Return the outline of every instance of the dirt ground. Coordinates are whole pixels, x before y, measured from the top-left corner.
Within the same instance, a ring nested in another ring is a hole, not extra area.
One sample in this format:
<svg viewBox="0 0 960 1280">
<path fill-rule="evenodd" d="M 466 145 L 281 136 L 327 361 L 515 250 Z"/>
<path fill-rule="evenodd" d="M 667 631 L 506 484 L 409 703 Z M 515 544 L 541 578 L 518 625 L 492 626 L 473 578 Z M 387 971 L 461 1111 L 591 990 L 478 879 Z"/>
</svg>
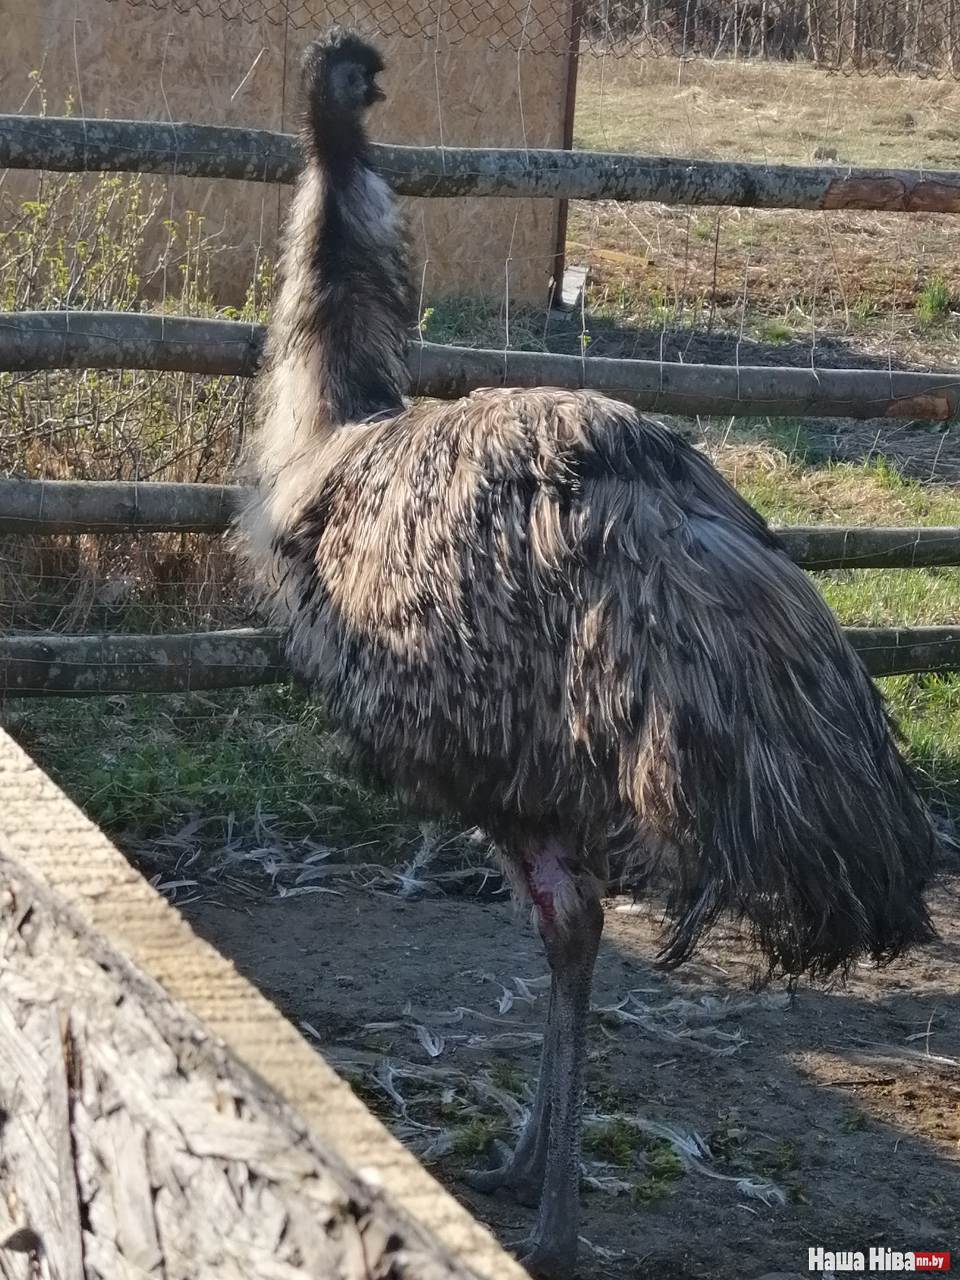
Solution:
<svg viewBox="0 0 960 1280">
<path fill-rule="evenodd" d="M 754 991 L 750 956 L 733 931 L 719 931 L 696 959 L 669 976 L 653 968 L 658 927 L 654 910 L 610 900 L 594 998 L 585 1164 L 582 1277 L 754 1278 L 772 1272 L 807 1273 L 807 1248 L 960 1249 L 960 880 L 947 878 L 932 897 L 941 941 L 884 971 L 859 967 L 844 988 Z M 472 1194 L 458 1178 L 496 1129 L 508 1137 L 536 1075 L 546 967 L 534 929 L 500 895 L 405 898 L 334 880 L 316 894 L 278 898 L 224 890 L 196 899 L 183 909 L 194 927 L 236 963 L 333 1062 L 447 1185 L 508 1244 L 530 1227 L 532 1212 L 508 1200 Z M 638 1125 L 659 1136 L 660 1160 L 641 1142 L 630 1146 Z M 681 1151 L 685 1141 L 694 1158 L 663 1162 L 662 1149 Z"/>
</svg>

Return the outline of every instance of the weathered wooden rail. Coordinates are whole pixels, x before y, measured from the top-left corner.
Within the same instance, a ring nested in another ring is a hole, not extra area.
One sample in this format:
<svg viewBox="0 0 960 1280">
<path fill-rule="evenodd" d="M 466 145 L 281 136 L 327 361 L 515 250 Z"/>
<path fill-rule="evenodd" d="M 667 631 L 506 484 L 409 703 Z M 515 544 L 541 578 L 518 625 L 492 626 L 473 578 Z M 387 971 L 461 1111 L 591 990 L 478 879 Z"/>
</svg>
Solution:
<svg viewBox="0 0 960 1280">
<path fill-rule="evenodd" d="M 293 1280 L 522 1280 L 526 1274 L 381 1125 L 313 1047 L 229 962 L 201 940 L 4 732 L 0 731 L 0 1115 L 3 1121 L 3 1157 L 0 1161 L 0 1275 L 6 1280 L 82 1280 L 86 1276 L 214 1280 L 227 1276 L 278 1276 Z"/>
<path fill-rule="evenodd" d="M 33 480 L 0 477 L 0 533 L 46 535 L 121 532 L 216 533 L 228 530 L 245 492 L 242 486 L 188 483 Z M 778 527 L 778 532 L 792 558 L 805 569 L 818 570 L 881 568 L 917 568 L 960 565 L 960 528 L 926 526 L 896 527 L 815 525 Z"/>
<path fill-rule="evenodd" d="M 0 478 L 0 533 L 50 535 L 87 532 L 151 531 L 220 533 L 229 526 L 244 491 L 240 486 L 190 483 L 22 480 L 15 478 Z"/>
<path fill-rule="evenodd" d="M 395 146 L 376 143 L 372 149 L 375 164 L 399 194 L 435 197 L 493 196 L 660 202 L 665 204 L 750 206 L 755 208 L 846 209 L 918 212 L 960 212 L 960 172 L 858 168 L 851 166 L 791 166 L 576 151 Z M 292 183 L 301 164 L 296 137 L 271 131 L 195 124 L 0 115 L 0 167 L 70 171 L 120 171 L 278 183 Z"/>
<path fill-rule="evenodd" d="M 178 693 L 277 683 L 291 680 L 279 634 L 269 629 L 245 628 L 207 632 L 147 635 L 99 634 L 25 634 L 0 636 L 0 695 L 20 696 L 33 694 L 83 696 L 124 692 Z"/>
<path fill-rule="evenodd" d="M 960 414 L 960 375 L 892 370 L 862 370 L 702 365 L 472 348 L 426 343 L 411 345 L 409 359 L 413 394 L 453 400 L 483 386 L 591 388 L 627 402 L 641 410 L 674 414 L 712 414 L 737 417 L 792 416 L 863 418 L 885 417 L 945 421 Z M 264 344 L 264 326 L 237 321 L 123 313 L 79 311 L 0 313 L 0 370 L 25 372 L 56 369 L 140 369 L 201 374 L 252 376 L 256 371 Z"/>
<path fill-rule="evenodd" d="M 123 693 L 188 693 L 286 682 L 292 678 L 284 658 L 283 638 L 279 632 L 265 628 L 157 635 L 83 635 L 33 634 L 0 636 L 0 697 L 59 696 L 93 696 Z M 911 628 L 849 627 L 844 632 L 873 676 L 960 670 L 960 627 L 937 626 Z"/>
</svg>

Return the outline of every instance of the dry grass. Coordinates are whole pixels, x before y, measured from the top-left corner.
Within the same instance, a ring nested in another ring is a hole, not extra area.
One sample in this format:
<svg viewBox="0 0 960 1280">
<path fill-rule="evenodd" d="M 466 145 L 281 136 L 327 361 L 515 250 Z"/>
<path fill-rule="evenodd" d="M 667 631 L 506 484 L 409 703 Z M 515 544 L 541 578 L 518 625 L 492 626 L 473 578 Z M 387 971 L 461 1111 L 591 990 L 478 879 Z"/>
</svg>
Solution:
<svg viewBox="0 0 960 1280">
<path fill-rule="evenodd" d="M 936 215 L 889 215 L 870 213 L 689 209 L 606 202 L 574 205 L 570 226 L 571 258 L 591 265 L 590 307 L 641 327 L 710 327 L 746 334 L 777 346 L 806 348 L 829 337 L 852 344 L 858 352 L 908 363 L 954 364 L 958 327 L 950 307 L 960 295 L 960 261 L 955 252 L 954 218 Z M 675 60 L 587 59 L 581 69 L 576 126 L 577 145 L 643 153 L 804 164 L 841 163 L 912 167 L 960 168 L 960 85 L 910 78 L 845 78 L 799 64 L 694 62 L 681 69 Z M 936 308 L 929 308 L 930 289 L 943 288 Z"/>
<path fill-rule="evenodd" d="M 831 159 L 821 153 L 832 150 L 841 164 L 960 168 L 960 85 L 951 80 L 923 80 L 909 76 L 843 76 L 802 63 L 697 60 L 681 66 L 677 60 L 587 57 L 581 62 L 575 127 L 576 145 L 653 154 L 805 164 Z"/>
<path fill-rule="evenodd" d="M 49 479 L 223 481 L 234 474 L 248 409 L 250 385 L 247 379 L 131 371 L 0 373 L 0 471 Z M 249 619 L 249 609 L 238 589 L 234 567 L 219 537 L 155 534 L 138 537 L 0 538 L 0 624 L 9 630 L 195 630 Z M 35 199 L 0 202 L 0 305 L 9 310 L 80 309 L 141 310 L 143 293 L 157 284 L 141 275 L 144 246 L 162 215 L 159 188 L 147 179 L 106 175 L 93 180 L 75 175 L 39 175 Z M 159 269 L 167 281 L 162 307 L 171 312 L 195 315 L 222 314 L 209 289 L 210 267 L 218 247 L 200 218 L 190 215 L 182 225 L 165 224 L 167 242 Z M 265 262 L 242 310 L 229 313 L 242 318 L 262 318 L 269 298 L 270 268 Z"/>
</svg>

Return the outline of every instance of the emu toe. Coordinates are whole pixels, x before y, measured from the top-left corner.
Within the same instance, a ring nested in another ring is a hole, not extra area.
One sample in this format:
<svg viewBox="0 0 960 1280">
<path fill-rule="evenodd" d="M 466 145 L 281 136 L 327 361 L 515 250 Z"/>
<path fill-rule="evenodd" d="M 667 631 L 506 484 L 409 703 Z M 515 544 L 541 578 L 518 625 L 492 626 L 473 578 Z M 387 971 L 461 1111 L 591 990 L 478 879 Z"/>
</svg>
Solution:
<svg viewBox="0 0 960 1280">
<path fill-rule="evenodd" d="M 536 1280 L 575 1280 L 577 1251 L 577 1241 L 575 1233 L 570 1239 L 545 1238 L 537 1232 L 535 1235 L 515 1245 L 512 1250 L 520 1263 Z"/>
<path fill-rule="evenodd" d="M 508 1160 L 492 1170 L 471 1170 L 464 1174 L 463 1179 L 464 1183 L 473 1190 L 485 1195 L 491 1195 L 501 1190 L 507 1191 L 517 1202 L 525 1207 L 536 1207 L 540 1200 L 542 1185 L 542 1172 L 516 1166 Z"/>
</svg>

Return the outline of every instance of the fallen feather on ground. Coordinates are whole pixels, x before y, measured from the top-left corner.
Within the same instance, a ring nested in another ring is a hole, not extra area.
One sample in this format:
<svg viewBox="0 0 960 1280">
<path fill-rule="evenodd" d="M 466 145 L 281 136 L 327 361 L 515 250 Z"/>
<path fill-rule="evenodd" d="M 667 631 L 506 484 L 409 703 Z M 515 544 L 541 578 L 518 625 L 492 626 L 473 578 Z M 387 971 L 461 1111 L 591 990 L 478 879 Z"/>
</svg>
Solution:
<svg viewBox="0 0 960 1280">
<path fill-rule="evenodd" d="M 437 1058 L 443 1053 L 446 1043 L 444 1037 L 433 1032 L 423 1025 L 417 1024 L 414 1028 L 417 1038 L 424 1049 L 431 1058 Z"/>
<path fill-rule="evenodd" d="M 652 1036 L 672 1042 L 683 1041 L 700 1050 L 716 1056 L 728 1056 L 738 1052 L 746 1041 L 741 1030 L 725 1031 L 713 1024 L 742 1014 L 758 1006 L 778 1010 L 788 1006 L 791 996 L 786 992 L 766 993 L 737 1000 L 705 996 L 696 1001 L 677 996 L 659 1006 L 639 999 L 640 994 L 649 994 L 648 989 L 633 989 L 621 1000 L 609 1006 L 593 1006 L 592 1011 L 607 1022 L 636 1025 Z"/>
<path fill-rule="evenodd" d="M 621 1114 L 614 1115 L 596 1114 L 589 1117 L 591 1122 L 600 1124 L 609 1123 L 615 1120 L 625 1122 L 638 1130 L 667 1142 L 680 1160 L 685 1169 L 715 1180 L 735 1183 L 737 1191 L 749 1198 L 757 1199 L 769 1206 L 786 1204 L 787 1197 L 784 1191 L 772 1182 L 758 1180 L 736 1174 L 726 1174 L 709 1166 L 713 1156 L 707 1143 L 696 1133 L 685 1134 L 669 1125 L 639 1117 Z"/>
</svg>

